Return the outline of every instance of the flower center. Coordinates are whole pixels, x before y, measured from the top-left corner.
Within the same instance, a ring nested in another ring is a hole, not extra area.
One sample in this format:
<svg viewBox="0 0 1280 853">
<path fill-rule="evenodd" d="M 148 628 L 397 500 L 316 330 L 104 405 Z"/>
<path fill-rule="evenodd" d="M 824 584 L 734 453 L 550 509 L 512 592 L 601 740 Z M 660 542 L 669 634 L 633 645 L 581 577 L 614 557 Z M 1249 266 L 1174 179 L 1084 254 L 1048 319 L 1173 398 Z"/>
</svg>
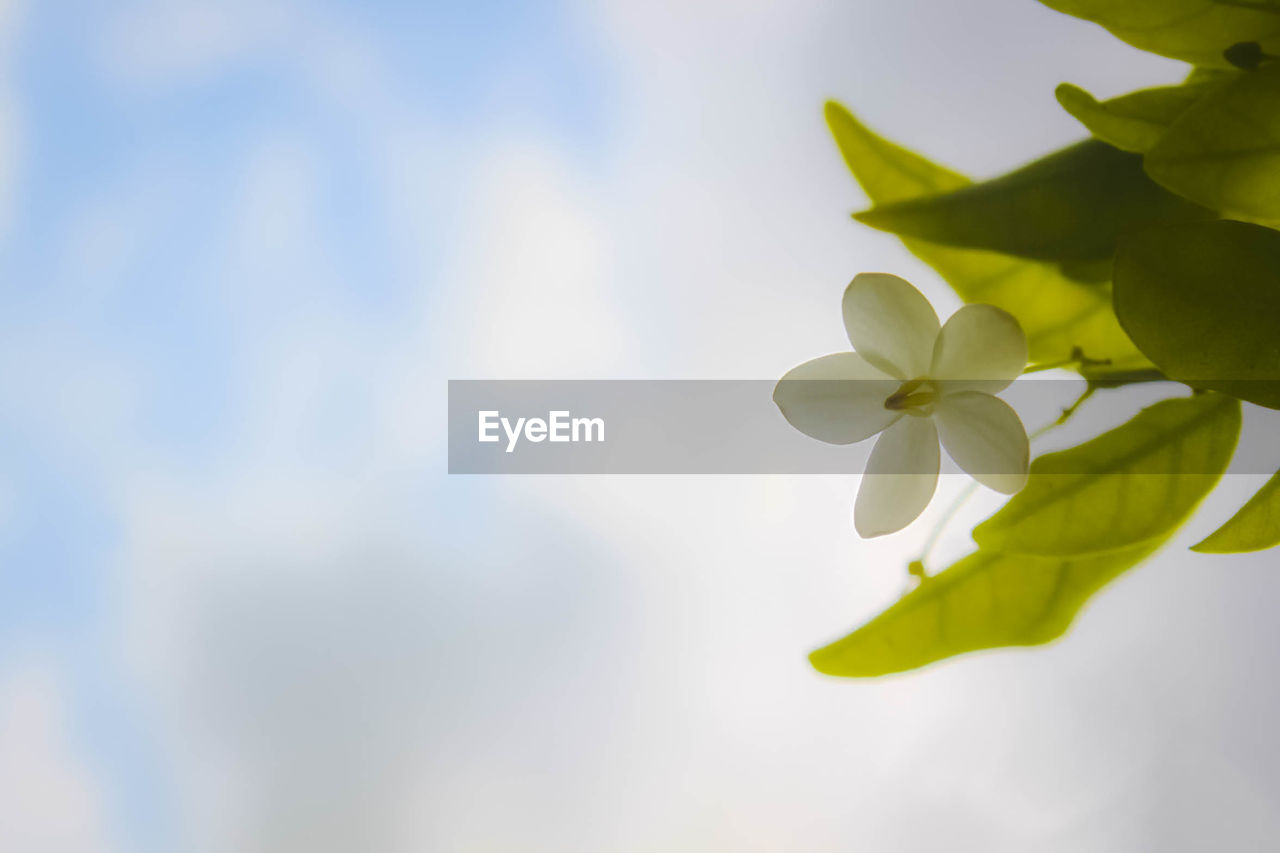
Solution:
<svg viewBox="0 0 1280 853">
<path fill-rule="evenodd" d="M 931 414 L 938 397 L 937 389 L 929 380 L 921 378 L 904 382 L 895 393 L 886 398 L 884 405 L 886 409 L 894 411 L 901 411 L 907 414 L 918 416 L 926 416 Z"/>
</svg>

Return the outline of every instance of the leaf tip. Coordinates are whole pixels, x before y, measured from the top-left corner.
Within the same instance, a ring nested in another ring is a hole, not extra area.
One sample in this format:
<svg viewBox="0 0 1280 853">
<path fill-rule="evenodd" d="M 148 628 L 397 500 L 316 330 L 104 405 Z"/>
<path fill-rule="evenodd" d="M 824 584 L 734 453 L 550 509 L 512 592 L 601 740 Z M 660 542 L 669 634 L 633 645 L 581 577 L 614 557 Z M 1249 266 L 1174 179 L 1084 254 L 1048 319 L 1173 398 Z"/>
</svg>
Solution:
<svg viewBox="0 0 1280 853">
<path fill-rule="evenodd" d="M 868 667 L 863 655 L 850 653 L 849 643 L 850 637 L 858 634 L 861 629 L 852 634 L 809 653 L 808 659 L 812 667 L 822 675 L 844 678 L 854 678 L 882 674 L 873 667 Z"/>
<path fill-rule="evenodd" d="M 839 655 L 834 652 L 832 644 L 810 652 L 807 659 L 814 670 L 823 675 L 834 677 L 848 677 L 850 674 L 846 667 L 842 667 L 838 662 Z"/>
<path fill-rule="evenodd" d="M 1089 92 L 1071 83 L 1063 82 L 1056 87 L 1054 93 L 1056 99 L 1061 107 L 1075 118 L 1078 112 L 1097 106 L 1098 102 Z"/>
<path fill-rule="evenodd" d="M 1060 102 L 1065 98 L 1071 99 L 1073 98 L 1077 99 L 1084 98 L 1090 100 L 1095 100 L 1089 92 L 1078 86 L 1069 82 L 1061 82 L 1055 88 L 1055 96 Z"/>
<path fill-rule="evenodd" d="M 839 134 L 841 129 L 850 127 L 861 128 L 860 124 L 850 111 L 841 103 L 833 99 L 828 99 L 824 104 L 824 117 L 829 129 L 835 134 Z"/>
</svg>

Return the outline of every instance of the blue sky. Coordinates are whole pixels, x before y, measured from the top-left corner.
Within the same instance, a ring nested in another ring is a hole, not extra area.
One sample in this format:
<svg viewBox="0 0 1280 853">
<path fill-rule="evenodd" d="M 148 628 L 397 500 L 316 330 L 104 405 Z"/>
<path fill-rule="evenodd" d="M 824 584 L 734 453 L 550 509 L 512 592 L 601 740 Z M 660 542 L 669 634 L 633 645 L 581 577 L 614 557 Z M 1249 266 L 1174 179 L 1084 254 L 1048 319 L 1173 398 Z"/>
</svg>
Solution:
<svg viewBox="0 0 1280 853">
<path fill-rule="evenodd" d="M 243 431 L 244 396 L 238 382 L 255 340 L 272 335 L 272 324 L 218 296 L 224 281 L 235 276 L 275 312 L 307 298 L 305 281 L 282 287 L 275 271 L 239 261 L 228 248 L 248 162 L 267 139 L 288 138 L 317 173 L 308 237 L 323 246 L 331 299 L 369 324 L 388 323 L 414 302 L 424 282 L 406 275 L 377 185 L 378 135 L 394 129 L 355 118 L 284 49 L 292 31 L 321 52 L 325 36 L 346 36 L 374 55 L 391 88 L 380 93 L 406 113 L 425 112 L 446 136 L 465 138 L 509 108 L 563 143 L 586 152 L 597 150 L 608 132 L 605 74 L 553 7 L 522 3 L 439 4 L 357 3 L 279 9 L 285 28 L 195 67 L 129 79 L 112 52 L 153 48 L 184 15 L 203 21 L 194 5 L 82 3 L 26 4 L 15 17 L 6 66 L 22 148 L 16 162 L 11 218 L 0 258 L 7 286 L 0 291 L 0 323 L 11 340 L 38 337 L 49 350 L 32 352 L 6 370 L 19 390 L 0 426 L 7 518 L 0 536 L 0 670 L 13 670 L 33 648 L 53 657 L 68 679 L 73 739 L 84 747 L 106 790 L 119 849 L 175 850 L 172 770 L 121 657 L 120 519 L 110 491 L 116 465 L 152 465 L 199 472 L 231 452 Z M 48 413 L 64 429 L 52 431 L 37 409 L 79 394 L 98 366 L 126 386 L 122 431 L 107 435 L 87 453 L 67 433 L 94 433 L 93 408 Z M 442 167 L 427 205 L 433 254 L 449 239 L 449 213 L 461 189 Z M 233 42 L 237 23 L 233 12 L 213 17 L 229 24 Z M 339 435 L 312 437 L 322 448 L 344 438 Z M 335 400 L 332 421 L 341 421 L 343 405 Z"/>
<path fill-rule="evenodd" d="M 823 0 L 732 3 L 111 2 L 27 3 L 0 19 L 0 222 L 0 832 L 69 831 L 71 850 L 741 849 L 926 847 L 959 836 L 987 849 L 1081 849 L 1119 842 L 1222 840 L 1222 829 L 1185 806 L 1229 791 L 1222 812 L 1242 834 L 1274 830 L 1274 770 L 1247 750 L 1280 703 L 1231 650 L 1273 647 L 1265 561 L 1239 560 L 1229 586 L 1177 559 L 1117 584 L 1066 643 L 1035 655 L 995 655 L 872 686 L 830 684 L 808 670 L 804 653 L 891 601 L 937 510 L 893 541 L 858 542 L 847 520 L 854 485 L 843 478 L 447 478 L 443 468 L 444 382 L 451 377 L 767 378 L 843 343 L 837 297 L 853 272 L 885 268 L 912 277 L 946 315 L 955 299 L 895 242 L 852 228 L 847 213 L 860 203 L 821 125 L 821 100 L 837 94 L 890 134 L 977 174 L 996 171 L 1079 135 L 1050 92 L 1064 78 L 1103 94 L 1176 79 L 1182 72 L 1024 0 L 985 0 L 978 12 L 923 0 L 875 6 Z M 20 762 L 3 752 L 13 742 L 45 744 Z M 969 547 L 962 531 L 942 543 L 949 554 Z M 1231 729 L 1235 706 L 1260 722 Z"/>
</svg>

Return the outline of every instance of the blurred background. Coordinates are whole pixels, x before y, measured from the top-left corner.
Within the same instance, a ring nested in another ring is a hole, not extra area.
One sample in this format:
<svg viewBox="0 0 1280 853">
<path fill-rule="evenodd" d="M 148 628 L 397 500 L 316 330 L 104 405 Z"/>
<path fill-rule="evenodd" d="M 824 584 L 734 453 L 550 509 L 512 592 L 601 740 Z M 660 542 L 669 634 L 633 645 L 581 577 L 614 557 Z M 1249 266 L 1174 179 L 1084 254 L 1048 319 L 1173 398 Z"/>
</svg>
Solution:
<svg viewBox="0 0 1280 853">
<path fill-rule="evenodd" d="M 851 529 L 854 478 L 449 477 L 444 467 L 447 378 L 774 378 L 805 359 L 845 348 L 839 295 L 856 271 L 887 270 L 912 278 L 946 315 L 958 305 L 942 283 L 891 240 L 847 219 L 863 202 L 827 135 L 820 105 L 837 96 L 880 132 L 976 176 L 994 175 L 1082 135 L 1051 94 L 1066 79 L 1103 96 L 1180 79 L 1185 70 L 1027 0 L 470 1 L 2 0 L 0 22 L 0 851 L 130 851 L 999 850 L 1271 849 L 1280 833 L 1279 625 L 1275 556 L 1193 557 L 1184 550 L 1232 512 L 1258 482 L 1232 477 L 1168 551 L 1103 592 L 1064 641 L 1044 649 L 977 654 L 888 680 L 851 682 L 819 677 L 804 656 L 891 603 L 957 483 L 946 482 L 927 515 L 900 535 L 865 543 Z M 936 565 L 966 550 L 968 524 L 997 504 L 988 494 L 947 530 Z"/>
</svg>

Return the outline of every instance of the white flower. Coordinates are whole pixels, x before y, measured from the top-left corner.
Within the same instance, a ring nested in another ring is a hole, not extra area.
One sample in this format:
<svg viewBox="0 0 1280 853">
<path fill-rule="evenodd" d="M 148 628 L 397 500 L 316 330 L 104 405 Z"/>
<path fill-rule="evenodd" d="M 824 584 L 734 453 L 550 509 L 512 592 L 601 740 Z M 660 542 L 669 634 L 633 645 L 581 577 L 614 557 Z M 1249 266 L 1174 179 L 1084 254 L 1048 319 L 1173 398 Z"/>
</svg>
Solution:
<svg viewBox="0 0 1280 853">
<path fill-rule="evenodd" d="M 855 503 L 855 527 L 863 538 L 897 532 L 919 516 L 935 492 L 940 465 L 939 439 L 956 464 L 980 483 L 1010 495 L 1026 484 L 1030 442 L 1017 412 L 993 395 L 1007 387 L 1026 368 L 1027 340 L 1016 318 L 992 305 L 974 304 L 960 308 L 942 327 L 930 303 L 913 285 L 894 275 L 867 272 L 854 278 L 843 295 L 843 319 L 855 352 L 833 354 L 804 363 L 787 373 L 777 384 L 773 398 L 790 424 L 810 436 L 833 444 L 850 444 L 883 433 L 874 445 Z"/>
</svg>

